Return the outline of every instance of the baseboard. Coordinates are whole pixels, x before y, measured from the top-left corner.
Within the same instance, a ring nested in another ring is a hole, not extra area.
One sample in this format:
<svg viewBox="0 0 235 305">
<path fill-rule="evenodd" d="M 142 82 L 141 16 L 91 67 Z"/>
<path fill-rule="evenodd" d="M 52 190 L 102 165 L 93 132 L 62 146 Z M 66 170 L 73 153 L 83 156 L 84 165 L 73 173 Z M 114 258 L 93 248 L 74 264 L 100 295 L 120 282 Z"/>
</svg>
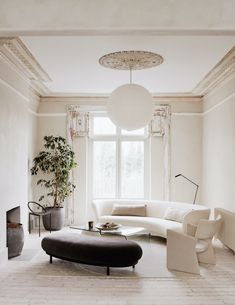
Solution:
<svg viewBox="0 0 235 305">
<path fill-rule="evenodd" d="M 0 266 L 4 264 L 8 261 L 8 250 L 6 246 L 5 248 L 0 250 Z"/>
</svg>

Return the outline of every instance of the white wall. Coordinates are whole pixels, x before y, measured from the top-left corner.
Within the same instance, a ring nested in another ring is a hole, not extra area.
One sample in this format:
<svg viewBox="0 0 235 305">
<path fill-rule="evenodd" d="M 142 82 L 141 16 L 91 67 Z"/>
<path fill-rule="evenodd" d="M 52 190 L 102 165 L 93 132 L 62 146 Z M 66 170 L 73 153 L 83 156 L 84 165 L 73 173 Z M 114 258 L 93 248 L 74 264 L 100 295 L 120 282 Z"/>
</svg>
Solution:
<svg viewBox="0 0 235 305">
<path fill-rule="evenodd" d="M 78 166 L 74 171 L 74 176 L 76 187 L 74 194 L 74 198 L 75 204 L 74 208 L 75 212 L 75 223 L 81 223 L 86 218 L 87 186 L 87 147 L 88 143 L 86 138 L 76 138 L 74 141 L 73 149 L 75 153 L 75 159 L 78 165 Z M 45 103 L 41 102 L 39 109 L 39 114 L 44 116 L 38 116 L 37 147 L 34 157 L 43 147 L 43 140 L 44 136 L 49 135 L 66 137 L 66 121 L 67 117 L 64 115 L 66 112 L 66 103 Z M 39 177 L 34 177 L 33 182 L 34 196 L 34 200 L 38 201 L 38 199 L 40 196 L 40 187 L 37 187 L 36 183 Z"/>
<path fill-rule="evenodd" d="M 32 161 L 36 154 L 38 145 L 38 122 L 37 113 L 39 101 L 39 98 L 36 99 L 35 97 L 30 100 L 30 104 L 28 106 L 28 129 L 27 127 L 28 133 L 28 184 L 28 200 L 33 200 L 34 198 L 34 188 L 33 190 L 34 182 L 34 176 L 31 175 L 30 169 L 32 166 Z"/>
<path fill-rule="evenodd" d="M 235 77 L 228 82 L 228 83 L 205 98 L 204 103 L 204 107 L 205 111 L 203 121 L 203 198 L 203 202 L 210 207 L 221 207 L 235 212 L 235 140 Z"/>
<path fill-rule="evenodd" d="M 74 200 L 75 204 L 74 208 L 75 214 L 75 224 L 82 223 L 86 221 L 87 209 L 87 189 L 88 185 L 87 180 L 88 167 L 87 160 L 88 143 L 87 139 L 82 137 L 74 139 L 73 148 L 75 155 L 75 159 L 78 165 L 78 166 L 74 171 L 74 176 L 76 187 L 74 193 Z M 42 101 L 39 106 L 38 129 L 38 142 L 37 151 L 42 150 L 44 136 L 48 135 L 61 136 L 66 138 L 66 121 L 67 117 L 65 115 L 68 103 L 64 102 L 44 102 Z M 40 189 L 36 185 L 37 178 L 36 178 L 33 185 L 34 191 L 34 199 L 37 200 L 40 196 Z M 80 104 L 85 104 L 81 102 Z M 91 102 L 89 105 L 93 103 Z"/>
<path fill-rule="evenodd" d="M 179 98 L 176 102 L 168 101 L 166 103 L 171 105 L 172 112 L 171 143 L 171 200 L 187 202 L 192 202 L 194 197 L 195 189 L 189 182 L 185 181 L 181 178 L 175 179 L 174 175 L 181 173 L 187 176 L 199 184 L 201 181 L 201 170 L 202 118 L 200 115 L 202 108 L 202 103 L 198 101 L 183 100 Z M 91 210 L 89 204 L 87 205 L 88 198 L 87 193 L 88 186 L 87 175 L 88 164 L 87 149 L 88 144 L 86 138 L 80 138 L 74 140 L 74 149 L 76 156 L 78 167 L 75 171 L 75 176 L 77 187 L 74 194 L 75 202 L 75 222 L 80 223 L 86 221 L 85 217 L 88 208 L 88 215 L 91 215 Z M 69 103 L 65 101 L 63 102 L 60 97 L 60 101 L 46 101 L 42 100 L 39 107 L 38 128 L 38 151 L 42 146 L 42 140 L 45 135 L 60 135 L 66 137 L 66 107 Z M 151 157 L 150 188 L 151 192 L 149 197 L 153 199 L 163 199 L 163 146 L 161 137 L 152 137 L 150 150 L 152 158 Z M 90 98 L 89 101 L 80 100 L 72 103 L 74 104 L 101 105 L 106 105 L 104 100 L 95 101 Z M 197 202 L 200 203 L 200 194 L 199 192 Z M 36 196 L 38 197 L 37 191 Z"/>
<path fill-rule="evenodd" d="M 175 115 L 172 116 L 171 133 L 171 174 L 172 181 L 171 196 L 171 200 L 176 201 L 188 202 L 192 203 L 195 195 L 196 187 L 191 183 L 182 177 L 182 176 L 175 178 L 175 175 L 182 174 L 199 185 L 199 189 L 196 200 L 196 203 L 201 204 L 201 199 L 200 195 L 201 191 L 201 178 L 202 160 L 201 156 L 202 152 L 202 118 L 201 114 L 188 115 Z"/>
<path fill-rule="evenodd" d="M 31 126 L 35 125 L 35 118 L 29 119 L 28 107 L 33 98 L 30 92 L 23 82 L 16 73 L 8 68 L 5 63 L 0 62 L 0 148 L 0 185 L 1 189 L 0 210 L 0 263 L 4 262 L 7 258 L 6 237 L 6 211 L 18 206 L 21 208 L 21 222 L 23 223 L 25 232 L 27 232 L 27 213 L 28 185 L 28 171 L 29 149 L 32 143 L 29 139 L 28 131 L 31 130 Z"/>
<path fill-rule="evenodd" d="M 201 187 L 201 165 L 202 160 L 201 156 L 202 146 L 202 104 L 201 100 L 195 101 L 188 99 L 181 99 L 179 96 L 179 99 L 175 101 L 167 100 L 166 103 L 170 105 L 172 114 L 171 118 L 170 145 L 171 180 L 170 187 L 170 198 L 172 201 L 193 202 L 196 187 L 181 177 L 175 179 L 175 175 L 180 173 L 188 177 L 196 183 L 200 185 L 196 202 L 201 203 L 200 191 Z M 163 176 L 164 172 L 163 167 L 163 146 L 161 137 L 152 137 L 151 142 L 151 182 L 151 193 L 150 197 L 153 199 L 163 199 Z"/>
</svg>

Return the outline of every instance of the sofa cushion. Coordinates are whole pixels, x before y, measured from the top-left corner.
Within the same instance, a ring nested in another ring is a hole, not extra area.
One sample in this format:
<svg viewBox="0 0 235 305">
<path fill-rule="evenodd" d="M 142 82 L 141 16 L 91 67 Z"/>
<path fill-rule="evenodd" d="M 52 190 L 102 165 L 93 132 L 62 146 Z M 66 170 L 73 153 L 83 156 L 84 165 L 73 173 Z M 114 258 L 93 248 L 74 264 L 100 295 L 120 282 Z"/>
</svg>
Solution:
<svg viewBox="0 0 235 305">
<path fill-rule="evenodd" d="M 113 209 L 111 215 L 114 216 L 138 216 L 145 217 L 146 215 L 146 205 L 126 205 L 114 204 Z"/>
<path fill-rule="evenodd" d="M 183 222 L 185 215 L 186 215 L 192 210 L 188 209 L 182 209 L 170 207 L 168 207 L 163 218 L 167 220 L 169 220 L 181 223 Z"/>
</svg>

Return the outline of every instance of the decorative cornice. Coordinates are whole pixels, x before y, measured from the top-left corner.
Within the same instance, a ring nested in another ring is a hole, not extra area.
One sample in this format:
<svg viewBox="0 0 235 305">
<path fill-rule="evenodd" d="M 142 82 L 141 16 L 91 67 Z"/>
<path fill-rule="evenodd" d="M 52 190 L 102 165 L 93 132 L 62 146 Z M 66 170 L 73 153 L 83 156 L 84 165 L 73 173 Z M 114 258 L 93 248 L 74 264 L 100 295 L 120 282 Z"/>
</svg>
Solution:
<svg viewBox="0 0 235 305">
<path fill-rule="evenodd" d="M 196 116 L 201 117 L 206 116 L 206 115 L 220 107 L 226 103 L 231 101 L 231 99 L 235 97 L 235 93 L 232 94 L 228 96 L 219 103 L 204 111 L 203 110 L 200 112 L 172 112 L 172 116 Z M 61 117 L 66 116 L 66 113 L 65 112 L 53 113 L 42 113 L 34 112 L 33 110 L 29 109 L 28 109 L 30 113 L 38 117 Z M 83 111 L 105 111 L 105 106 L 97 105 L 99 106 L 85 104 L 87 105 L 81 105 L 80 103 L 79 108 L 80 106 Z"/>
<path fill-rule="evenodd" d="M 192 93 L 204 96 L 208 94 L 216 88 L 218 88 L 222 86 L 225 82 L 229 80 L 233 77 L 235 76 L 235 45 L 218 63 L 199 83 L 193 90 Z"/>
<path fill-rule="evenodd" d="M 9 64 L 12 68 L 18 72 L 23 79 L 29 83 L 30 87 L 34 90 L 40 95 L 44 95 L 49 93 L 48 89 L 43 82 L 51 81 L 50 77 L 40 65 L 35 58 L 30 52 L 20 39 L 16 37 L 7 37 L 5 38 L 0 38 L 0 54 L 2 59 Z"/>
<path fill-rule="evenodd" d="M 57 94 L 55 95 L 50 95 L 41 97 L 40 101 L 43 102 L 52 102 L 79 103 L 95 103 L 106 104 L 109 95 L 101 94 L 103 95 L 71 95 Z M 183 94 L 178 94 L 154 95 L 153 98 L 155 103 L 159 103 L 178 102 L 199 102 L 203 101 L 201 96 L 193 95 L 189 93 L 181 93 Z"/>
<path fill-rule="evenodd" d="M 51 79 L 45 70 L 40 65 L 35 58 L 20 39 L 17 37 L 0 37 L 0 59 L 6 62 L 20 75 L 22 79 L 27 82 L 32 90 L 42 97 L 40 101 L 74 102 L 84 100 L 84 102 L 88 101 L 101 102 L 106 102 L 106 98 L 110 95 L 106 94 L 76 94 L 76 93 L 69 95 L 61 93 L 53 93 L 45 86 L 44 82 L 49 82 Z M 161 103 L 183 101 L 202 101 L 202 97 L 212 92 L 215 88 L 219 88 L 226 82 L 235 76 L 235 45 L 220 61 L 199 83 L 191 92 L 179 93 L 153 93 L 154 100 Z"/>
<path fill-rule="evenodd" d="M 198 95 L 194 95 L 189 93 L 187 94 L 183 94 L 183 93 L 181 94 L 164 94 L 154 95 L 153 98 L 155 102 L 159 103 L 163 103 L 180 102 L 202 102 L 202 97 Z"/>
<path fill-rule="evenodd" d="M 211 112 L 215 110 L 220 107 L 226 103 L 231 101 L 235 96 L 235 93 L 232 93 L 232 94 L 228 96 L 222 100 L 218 103 L 214 105 L 208 109 L 204 111 L 203 110 L 203 115 L 206 115 Z"/>
<path fill-rule="evenodd" d="M 75 103 L 81 103 L 87 104 L 87 103 L 91 104 L 94 103 L 105 104 L 108 97 L 108 95 L 73 95 L 61 94 L 55 95 L 54 94 L 50 95 L 41 97 L 40 101 L 43 102 L 56 102 Z"/>
</svg>

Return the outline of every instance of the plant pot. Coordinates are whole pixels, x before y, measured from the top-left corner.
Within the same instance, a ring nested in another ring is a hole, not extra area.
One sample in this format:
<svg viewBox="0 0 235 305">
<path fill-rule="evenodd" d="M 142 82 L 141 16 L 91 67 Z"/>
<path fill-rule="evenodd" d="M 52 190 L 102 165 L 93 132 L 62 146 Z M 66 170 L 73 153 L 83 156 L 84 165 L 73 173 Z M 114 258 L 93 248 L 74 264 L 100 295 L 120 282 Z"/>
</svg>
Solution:
<svg viewBox="0 0 235 305">
<path fill-rule="evenodd" d="M 56 207 L 58 208 L 52 207 L 47 207 L 46 210 L 51 212 L 51 230 L 53 231 L 57 231 L 62 229 L 64 225 L 64 208 L 62 207 Z M 45 214 L 47 215 L 43 215 L 43 223 L 44 227 L 46 230 L 50 230 L 50 214 Z"/>
</svg>

